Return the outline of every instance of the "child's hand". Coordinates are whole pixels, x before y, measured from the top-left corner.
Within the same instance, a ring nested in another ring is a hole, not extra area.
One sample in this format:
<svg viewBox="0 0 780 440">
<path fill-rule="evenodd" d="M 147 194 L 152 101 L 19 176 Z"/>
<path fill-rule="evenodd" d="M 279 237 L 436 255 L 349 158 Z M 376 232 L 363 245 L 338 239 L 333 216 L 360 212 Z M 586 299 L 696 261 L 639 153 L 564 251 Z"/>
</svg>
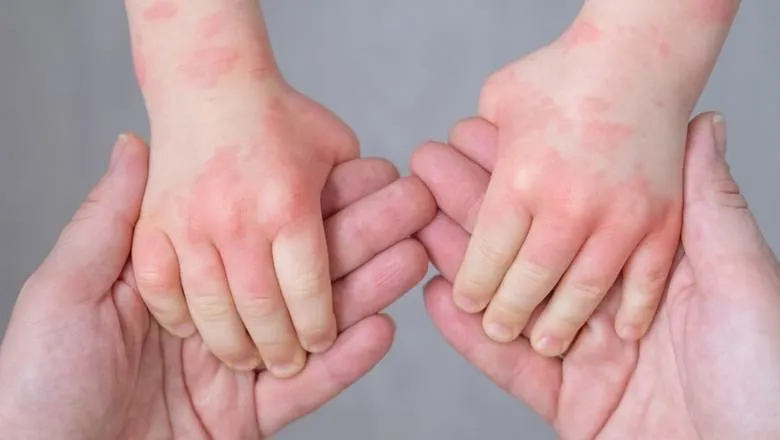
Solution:
<svg viewBox="0 0 780 440">
<path fill-rule="evenodd" d="M 499 128 L 499 160 L 474 228 L 468 249 L 454 286 L 455 302 L 465 311 L 476 313 L 485 309 L 484 326 L 488 336 L 501 342 L 517 339 L 535 309 L 552 293 L 532 332 L 532 343 L 538 352 L 552 357 L 563 353 L 623 270 L 626 291 L 616 323 L 620 335 L 631 340 L 641 337 L 652 321 L 675 255 L 681 226 L 682 160 L 688 115 L 667 96 L 642 83 L 640 74 L 634 77 L 605 56 L 569 51 L 564 39 L 498 72 L 487 82 L 481 97 L 480 114 Z"/>
<path fill-rule="evenodd" d="M 172 333 L 185 337 L 197 328 L 208 347 L 222 360 L 236 369 L 251 369 L 259 365 L 261 357 L 272 372 L 281 377 L 295 374 L 305 365 L 305 350 L 318 353 L 328 349 L 336 337 L 336 323 L 332 306 L 330 273 L 320 200 L 322 190 L 332 166 L 358 156 L 357 141 L 349 128 L 327 110 L 287 87 L 281 87 L 263 106 L 247 105 L 247 111 L 256 106 L 259 112 L 235 113 L 213 125 L 168 124 L 153 136 L 150 178 L 134 240 L 133 258 L 140 291 L 153 314 Z M 215 106 L 215 112 L 226 111 L 226 107 Z"/>
</svg>

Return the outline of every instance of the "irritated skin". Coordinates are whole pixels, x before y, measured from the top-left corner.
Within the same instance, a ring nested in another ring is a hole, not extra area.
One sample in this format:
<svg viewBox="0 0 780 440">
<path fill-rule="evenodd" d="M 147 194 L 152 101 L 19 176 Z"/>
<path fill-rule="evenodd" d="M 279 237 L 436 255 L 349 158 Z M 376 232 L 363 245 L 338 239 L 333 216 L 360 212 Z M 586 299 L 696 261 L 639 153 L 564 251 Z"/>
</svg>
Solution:
<svg viewBox="0 0 780 440">
<path fill-rule="evenodd" d="M 331 296 L 330 271 L 319 198 L 328 175 L 334 166 L 358 156 L 358 144 L 351 130 L 333 114 L 288 86 L 276 67 L 258 3 L 253 0 L 127 0 L 135 67 L 152 126 L 152 154 L 149 181 L 134 239 L 133 258 L 139 290 L 156 319 L 174 335 L 187 336 L 197 330 L 216 357 L 239 370 L 251 370 L 263 361 L 274 374 L 286 377 L 296 374 L 305 364 L 306 352 L 323 352 L 336 338 L 336 324 Z"/>
<path fill-rule="evenodd" d="M 470 314 L 484 311 L 483 327 L 491 338 L 502 343 L 516 339 L 526 327 L 533 311 L 545 300 L 549 301 L 530 334 L 535 350 L 551 357 L 564 353 L 622 271 L 626 283 L 615 326 L 620 336 L 633 341 L 645 334 L 655 314 L 679 242 L 681 223 L 683 157 L 687 122 L 714 65 L 738 7 L 738 0 L 666 0 L 638 1 L 588 0 L 571 26 L 555 42 L 493 74 L 482 90 L 479 115 L 498 126 L 498 161 L 462 265 L 454 283 L 455 303 Z"/>
</svg>

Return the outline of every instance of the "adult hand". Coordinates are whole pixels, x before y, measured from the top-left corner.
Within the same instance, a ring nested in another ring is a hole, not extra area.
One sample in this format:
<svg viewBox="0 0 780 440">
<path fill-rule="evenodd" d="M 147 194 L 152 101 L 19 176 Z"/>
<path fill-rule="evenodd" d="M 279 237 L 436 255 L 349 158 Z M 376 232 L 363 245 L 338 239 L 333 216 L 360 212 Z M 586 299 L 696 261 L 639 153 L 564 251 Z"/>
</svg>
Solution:
<svg viewBox="0 0 780 440">
<path fill-rule="evenodd" d="M 412 169 L 430 187 L 442 211 L 419 236 L 442 275 L 426 286 L 425 300 L 430 316 L 449 343 L 501 387 L 525 403 L 556 428 L 563 439 L 607 438 L 696 439 L 780 438 L 780 280 L 777 263 L 730 174 L 724 158 L 726 134 L 722 120 L 709 114 L 698 117 L 689 127 L 686 167 L 682 245 L 659 314 L 647 336 L 635 344 L 618 338 L 613 323 L 620 304 L 621 285 L 616 285 L 603 305 L 589 321 L 563 359 L 542 357 L 534 352 L 526 337 L 507 344 L 493 342 L 484 335 L 479 317 L 461 312 L 453 303 L 451 283 L 459 267 L 495 161 L 497 133 L 494 127 L 482 120 L 470 120 L 456 126 L 449 140 L 454 147 L 429 143 L 414 155 Z"/>
<path fill-rule="evenodd" d="M 23 439 L 204 438 L 256 438 L 268 435 L 325 403 L 368 371 L 386 354 L 392 342 L 394 326 L 388 317 L 376 314 L 422 279 L 427 269 L 427 259 L 421 244 L 407 237 L 428 222 L 434 213 L 434 202 L 422 183 L 414 178 L 397 180 L 397 173 L 390 163 L 376 160 L 350 161 L 334 169 L 323 193 L 322 203 L 332 265 L 343 276 L 333 283 L 336 316 L 342 332 L 331 350 L 311 357 L 302 373 L 291 380 L 279 380 L 264 372 L 234 372 L 213 356 L 198 335 L 182 340 L 164 331 L 149 314 L 136 288 L 128 257 L 146 180 L 148 151 L 141 141 L 131 137 L 119 142 L 112 157 L 110 170 L 63 232 L 53 251 L 23 287 L 0 351 L 0 430 L 5 438 Z"/>
</svg>

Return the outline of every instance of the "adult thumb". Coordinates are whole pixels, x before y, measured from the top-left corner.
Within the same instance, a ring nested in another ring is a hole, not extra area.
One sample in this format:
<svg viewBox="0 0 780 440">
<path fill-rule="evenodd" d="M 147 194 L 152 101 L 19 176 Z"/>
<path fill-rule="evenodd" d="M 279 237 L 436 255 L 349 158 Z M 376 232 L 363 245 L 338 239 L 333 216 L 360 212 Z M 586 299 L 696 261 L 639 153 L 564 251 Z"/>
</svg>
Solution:
<svg viewBox="0 0 780 440">
<path fill-rule="evenodd" d="M 91 192 L 61 234 L 54 248 L 36 274 L 37 278 L 45 280 L 47 285 L 67 295 L 69 300 L 83 300 L 96 299 L 105 294 L 118 278 L 128 259 L 134 226 L 138 218 L 147 180 L 149 151 L 145 143 L 134 136 L 124 134 L 119 136 L 112 153 L 108 170 L 96 187 Z"/>
<path fill-rule="evenodd" d="M 685 160 L 683 226 L 682 238 L 683 246 L 696 272 L 710 274 L 715 277 L 734 275 L 733 270 L 750 273 L 759 268 L 774 268 L 775 258 L 760 231 L 756 221 L 730 172 L 726 159 L 726 125 L 723 117 L 715 113 L 706 113 L 693 120 L 689 126 L 687 151 Z"/>
</svg>

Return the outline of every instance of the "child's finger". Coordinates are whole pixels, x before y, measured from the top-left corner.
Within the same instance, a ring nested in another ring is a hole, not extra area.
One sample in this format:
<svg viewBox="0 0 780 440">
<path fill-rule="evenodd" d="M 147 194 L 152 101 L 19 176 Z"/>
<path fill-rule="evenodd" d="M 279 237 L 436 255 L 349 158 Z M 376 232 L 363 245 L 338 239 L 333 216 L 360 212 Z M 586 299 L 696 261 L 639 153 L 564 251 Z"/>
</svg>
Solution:
<svg viewBox="0 0 780 440">
<path fill-rule="evenodd" d="M 552 290 L 573 260 L 586 238 L 586 231 L 579 225 L 560 225 L 537 217 L 529 231 L 528 236 L 497 291 L 486 312 L 484 321 L 486 334 L 492 339 L 499 342 L 508 342 L 517 338 L 526 325 L 531 314 Z"/>
<path fill-rule="evenodd" d="M 182 338 L 190 337 L 196 330 L 191 319 L 180 280 L 179 261 L 173 246 L 165 233 L 156 227 L 139 222 L 134 231 L 132 257 L 136 282 L 140 294 L 151 314 L 169 333 Z"/>
<path fill-rule="evenodd" d="M 314 353 L 324 352 L 333 344 L 337 335 L 337 326 L 333 307 L 327 247 L 320 207 L 316 205 L 316 209 L 307 210 L 312 214 L 302 216 L 281 230 L 272 244 L 273 259 L 280 287 L 300 342 L 307 351 Z"/>
<path fill-rule="evenodd" d="M 559 356 L 568 349 L 581 328 L 597 308 L 619 275 L 622 268 L 641 236 L 641 231 L 621 232 L 611 233 L 603 230 L 589 238 L 554 291 L 549 303 L 533 328 L 531 340 L 535 349 L 542 354 L 548 356 Z"/>
<path fill-rule="evenodd" d="M 622 302 L 615 322 L 616 330 L 621 338 L 629 342 L 637 340 L 645 334 L 651 325 L 666 287 L 667 279 L 675 258 L 678 242 L 678 235 L 665 232 L 659 232 L 647 236 L 639 245 L 629 259 L 624 269 L 624 277 Z"/>
<path fill-rule="evenodd" d="M 221 246 L 224 261 L 228 269 L 228 279 L 237 311 L 266 366 L 276 377 L 291 377 L 299 373 L 305 366 L 306 356 L 300 344 L 276 277 L 270 243 L 262 239 L 252 239 L 244 237 Z"/>
<path fill-rule="evenodd" d="M 476 313 L 484 310 L 499 286 L 507 270 L 510 266 L 524 240 L 531 223 L 531 215 L 523 206 L 507 206 L 511 200 L 503 189 L 504 182 L 495 175 L 489 186 L 483 203 L 461 267 L 456 277 L 453 289 L 455 303 L 465 312 Z"/>
<path fill-rule="evenodd" d="M 179 248 L 181 267 L 181 278 L 191 316 L 204 342 L 216 357 L 232 368 L 239 370 L 250 370 L 256 367 L 260 360 L 259 356 L 245 329 L 236 309 L 228 284 L 222 260 L 216 248 L 209 242 L 190 243 Z"/>
</svg>

